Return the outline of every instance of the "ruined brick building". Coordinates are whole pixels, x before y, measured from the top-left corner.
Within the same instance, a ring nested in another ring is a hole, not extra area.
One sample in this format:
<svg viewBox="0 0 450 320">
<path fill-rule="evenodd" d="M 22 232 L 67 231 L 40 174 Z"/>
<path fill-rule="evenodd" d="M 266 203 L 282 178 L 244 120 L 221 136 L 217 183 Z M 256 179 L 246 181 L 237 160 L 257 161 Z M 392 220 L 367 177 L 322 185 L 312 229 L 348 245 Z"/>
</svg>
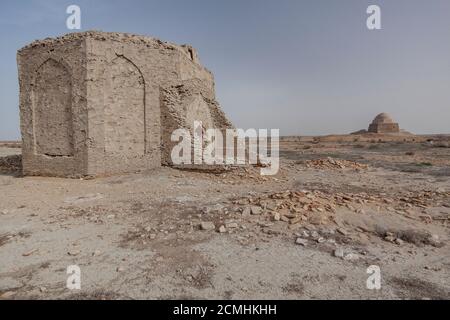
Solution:
<svg viewBox="0 0 450 320">
<path fill-rule="evenodd" d="M 399 124 L 394 122 L 390 116 L 386 113 L 382 113 L 378 115 L 377 115 L 370 125 L 369 124 L 368 132 L 375 133 L 399 133 L 400 131 Z"/>
<path fill-rule="evenodd" d="M 83 32 L 69 34 L 59 38 L 36 41 L 19 50 L 17 56 L 19 73 L 21 129 L 23 144 L 23 172 L 27 175 L 76 176 L 93 176 L 149 169 L 171 163 L 170 154 L 173 143 L 169 138 L 176 128 L 191 128 L 194 120 L 202 121 L 205 128 L 228 128 L 232 126 L 216 102 L 213 75 L 199 63 L 196 50 L 188 45 L 179 46 L 152 38 L 121 33 Z"/>
</svg>

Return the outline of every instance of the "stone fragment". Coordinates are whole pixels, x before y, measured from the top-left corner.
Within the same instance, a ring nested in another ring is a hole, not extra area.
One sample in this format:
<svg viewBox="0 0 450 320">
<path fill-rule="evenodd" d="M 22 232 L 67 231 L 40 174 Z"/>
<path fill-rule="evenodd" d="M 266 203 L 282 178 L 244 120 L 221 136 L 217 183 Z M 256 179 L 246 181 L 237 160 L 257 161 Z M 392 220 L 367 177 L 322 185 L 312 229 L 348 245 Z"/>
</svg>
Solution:
<svg viewBox="0 0 450 320">
<path fill-rule="evenodd" d="M 318 243 L 322 243 L 326 242 L 326 239 L 322 237 L 319 237 L 317 240 Z"/>
<path fill-rule="evenodd" d="M 229 229 L 233 229 L 238 228 L 238 224 L 235 222 L 228 222 L 230 223 L 226 223 L 225 226 L 225 227 Z"/>
<path fill-rule="evenodd" d="M 334 250 L 334 256 L 336 257 L 343 258 L 344 256 L 344 250 L 341 248 L 336 248 L 338 249 Z"/>
<path fill-rule="evenodd" d="M 354 253 L 349 253 L 344 256 L 344 260 L 349 261 L 354 261 L 359 259 L 359 255 L 358 255 Z"/>
<path fill-rule="evenodd" d="M 80 252 L 80 250 L 69 250 L 68 253 L 68 255 L 73 256 L 77 256 Z"/>
<path fill-rule="evenodd" d="M 390 242 L 394 242 L 396 239 L 396 237 L 391 235 L 389 235 L 385 237 L 384 240 Z"/>
<path fill-rule="evenodd" d="M 311 231 L 311 237 L 315 239 L 319 237 L 319 233 L 316 231 Z"/>
<path fill-rule="evenodd" d="M 316 214 L 311 217 L 310 220 L 309 220 L 311 224 L 316 225 L 325 225 L 327 222 L 327 216 L 323 214 Z"/>
<path fill-rule="evenodd" d="M 281 217 L 280 213 L 279 212 L 275 212 L 273 216 L 273 220 L 276 221 L 280 221 Z"/>
<path fill-rule="evenodd" d="M 299 223 L 303 220 L 302 219 L 301 217 L 296 217 L 292 219 L 288 222 L 292 225 L 294 225 Z"/>
<path fill-rule="evenodd" d="M 8 299 L 12 298 L 15 294 L 15 292 L 11 291 L 7 291 L 1 294 L 0 295 L 0 299 Z"/>
<path fill-rule="evenodd" d="M 304 238 L 308 238 L 310 235 L 310 233 L 308 231 L 304 230 L 302 230 L 302 233 L 301 233 Z"/>
<path fill-rule="evenodd" d="M 251 213 L 251 208 L 249 207 L 245 207 L 242 212 L 242 215 L 245 216 L 249 216 Z"/>
<path fill-rule="evenodd" d="M 373 133 L 399 133 L 400 131 L 399 124 L 393 121 L 389 114 L 385 113 L 380 113 L 382 114 L 377 115 L 369 126 L 368 131 L 368 132 Z"/>
<path fill-rule="evenodd" d="M 251 214 L 254 215 L 260 215 L 262 212 L 262 208 L 258 206 L 251 206 Z"/>
</svg>

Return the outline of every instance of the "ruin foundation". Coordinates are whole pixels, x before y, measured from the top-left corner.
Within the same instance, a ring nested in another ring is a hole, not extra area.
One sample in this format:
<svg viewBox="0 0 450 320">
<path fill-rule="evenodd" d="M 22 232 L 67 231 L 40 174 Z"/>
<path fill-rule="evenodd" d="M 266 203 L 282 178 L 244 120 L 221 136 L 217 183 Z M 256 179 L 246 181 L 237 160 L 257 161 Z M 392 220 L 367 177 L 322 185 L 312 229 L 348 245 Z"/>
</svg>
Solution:
<svg viewBox="0 0 450 320">
<path fill-rule="evenodd" d="M 205 128 L 225 129 L 233 127 L 216 101 L 213 75 L 200 64 L 195 49 L 187 45 L 179 46 L 152 38 L 120 33 L 84 32 L 69 34 L 59 38 L 36 41 L 18 51 L 17 57 L 19 73 L 23 168 L 24 175 L 45 175 L 70 177 L 93 176 L 139 171 L 172 164 L 170 157 L 172 146 L 178 142 L 171 142 L 171 133 L 178 128 L 192 128 L 194 120 L 202 122 Z"/>
</svg>

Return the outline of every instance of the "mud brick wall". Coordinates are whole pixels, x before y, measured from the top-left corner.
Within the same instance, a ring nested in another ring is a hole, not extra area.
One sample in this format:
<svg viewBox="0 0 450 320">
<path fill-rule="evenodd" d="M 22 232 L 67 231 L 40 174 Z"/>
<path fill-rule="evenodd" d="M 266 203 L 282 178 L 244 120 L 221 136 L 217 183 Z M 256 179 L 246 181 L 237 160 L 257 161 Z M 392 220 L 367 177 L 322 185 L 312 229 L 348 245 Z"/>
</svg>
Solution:
<svg viewBox="0 0 450 320">
<path fill-rule="evenodd" d="M 379 124 L 372 124 L 370 125 L 368 130 L 369 132 L 378 133 L 399 133 L 400 131 L 399 124 L 397 123 L 383 123 Z"/>
<path fill-rule="evenodd" d="M 120 33 L 90 32 L 68 34 L 59 38 L 36 41 L 18 51 L 17 59 L 19 72 L 21 129 L 23 144 L 23 169 L 25 175 L 77 176 L 93 176 L 144 170 L 171 163 L 170 158 L 171 147 L 170 136 L 176 128 L 191 128 L 194 120 L 202 121 L 206 127 L 228 128 L 232 126 L 215 99 L 213 75 L 199 63 L 196 50 L 188 45 L 179 46 L 152 38 Z"/>
</svg>

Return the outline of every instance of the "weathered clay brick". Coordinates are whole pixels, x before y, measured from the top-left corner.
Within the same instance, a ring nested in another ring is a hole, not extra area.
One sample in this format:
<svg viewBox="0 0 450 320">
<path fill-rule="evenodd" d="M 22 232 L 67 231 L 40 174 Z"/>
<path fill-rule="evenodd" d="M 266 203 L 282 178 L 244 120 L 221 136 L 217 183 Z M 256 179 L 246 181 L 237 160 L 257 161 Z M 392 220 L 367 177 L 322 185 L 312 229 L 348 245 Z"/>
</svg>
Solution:
<svg viewBox="0 0 450 320">
<path fill-rule="evenodd" d="M 213 75 L 200 64 L 195 49 L 187 45 L 179 46 L 152 38 L 120 33 L 84 32 L 70 34 L 57 38 L 36 41 L 18 51 L 17 57 L 19 70 L 21 126 L 23 145 L 23 170 L 25 175 L 44 175 L 73 177 L 105 175 L 149 169 L 170 163 L 170 151 L 173 144 L 170 140 L 171 133 L 178 128 L 192 128 L 194 120 L 202 121 L 205 128 L 212 127 L 224 129 L 232 126 L 215 100 Z"/>
</svg>

